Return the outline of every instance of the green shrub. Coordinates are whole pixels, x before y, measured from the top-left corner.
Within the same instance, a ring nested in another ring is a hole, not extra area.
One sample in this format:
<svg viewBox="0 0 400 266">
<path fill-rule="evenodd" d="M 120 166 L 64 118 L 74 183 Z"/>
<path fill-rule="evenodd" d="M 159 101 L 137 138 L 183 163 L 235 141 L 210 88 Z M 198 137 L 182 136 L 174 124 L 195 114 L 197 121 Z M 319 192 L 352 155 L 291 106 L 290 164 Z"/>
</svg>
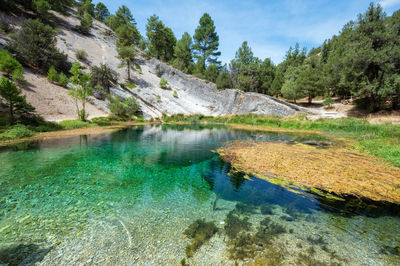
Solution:
<svg viewBox="0 0 400 266">
<path fill-rule="evenodd" d="M 95 117 L 97 118 L 93 118 L 91 121 L 96 124 L 100 126 L 107 126 L 112 124 L 111 120 L 109 119 L 111 118 L 105 117 Z"/>
<path fill-rule="evenodd" d="M 61 72 L 58 77 L 58 81 L 59 85 L 64 86 L 62 87 L 67 87 L 69 79 L 68 81 L 68 79 L 66 75 L 62 72 Z"/>
<path fill-rule="evenodd" d="M 6 76 L 8 77 L 12 77 L 13 80 L 19 82 L 24 81 L 23 77 L 23 73 L 24 73 L 22 65 L 15 59 L 9 51 L 4 49 L 0 51 L 0 71 L 5 72 Z"/>
<path fill-rule="evenodd" d="M 17 55 L 17 57 L 23 65 L 27 65 L 47 71 L 52 64 L 57 69 L 62 70 L 66 70 L 70 67 L 67 61 L 67 56 L 58 50 L 56 46 L 57 41 L 56 36 L 56 31 L 49 25 L 45 25 L 39 20 L 25 19 L 20 31 L 12 36 L 12 41 L 10 46 Z"/>
<path fill-rule="evenodd" d="M 113 115 L 114 115 L 116 119 L 123 120 L 127 120 L 132 119 L 135 114 L 140 111 L 140 106 L 136 99 L 132 97 L 128 98 L 125 99 L 120 96 L 112 96 L 110 95 L 108 99 L 109 99 L 110 103 L 109 102 L 108 107 Z"/>
<path fill-rule="evenodd" d="M 331 108 L 333 103 L 334 103 L 334 101 L 329 95 L 329 97 L 325 99 L 322 103 L 324 107 L 329 108 Z"/>
<path fill-rule="evenodd" d="M 131 82 L 128 82 L 124 83 L 120 83 L 120 86 L 125 89 L 130 88 L 128 89 L 133 89 L 137 87 L 136 85 Z"/>
<path fill-rule="evenodd" d="M 178 94 L 176 90 L 174 90 L 173 95 L 173 97 L 178 98 Z"/>
<path fill-rule="evenodd" d="M 167 80 L 163 77 L 160 79 L 159 87 L 160 85 L 160 88 L 165 89 L 169 89 Z"/>
<path fill-rule="evenodd" d="M 91 30 L 92 22 L 93 24 L 93 19 L 91 15 L 87 13 L 86 13 L 84 17 L 81 20 L 80 25 L 75 29 L 79 32 L 85 35 L 89 35 Z"/>
<path fill-rule="evenodd" d="M 77 51 L 76 49 L 75 55 L 78 60 L 82 62 L 86 62 L 88 58 L 88 55 L 86 51 L 82 49 L 78 49 Z"/>
<path fill-rule="evenodd" d="M 96 126 L 96 125 L 89 122 L 78 120 L 65 120 L 58 123 L 65 129 L 69 129 L 84 128 Z"/>
<path fill-rule="evenodd" d="M 58 82 L 58 74 L 56 70 L 52 65 L 49 69 L 47 77 L 47 80 L 51 82 Z"/>
<path fill-rule="evenodd" d="M 17 124 L 7 129 L 2 133 L 0 135 L 0 141 L 11 140 L 23 138 L 28 137 L 35 135 L 35 132 L 27 128 L 25 125 Z"/>
</svg>

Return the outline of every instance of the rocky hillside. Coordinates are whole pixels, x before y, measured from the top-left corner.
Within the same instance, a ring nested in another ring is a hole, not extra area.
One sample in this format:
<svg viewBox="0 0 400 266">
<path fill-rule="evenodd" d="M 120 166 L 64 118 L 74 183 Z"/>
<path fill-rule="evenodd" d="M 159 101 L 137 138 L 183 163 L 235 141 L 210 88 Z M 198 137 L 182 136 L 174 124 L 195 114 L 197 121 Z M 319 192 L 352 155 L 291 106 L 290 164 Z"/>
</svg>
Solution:
<svg viewBox="0 0 400 266">
<path fill-rule="evenodd" d="M 133 78 L 134 88 L 123 88 L 118 85 L 111 89 L 111 93 L 126 97 L 136 97 L 140 103 L 145 118 L 154 117 L 159 117 L 164 113 L 169 115 L 179 113 L 188 114 L 221 115 L 254 113 L 259 114 L 285 116 L 293 115 L 300 112 L 308 112 L 308 110 L 276 99 L 268 96 L 256 93 L 245 93 L 241 91 L 230 89 L 218 91 L 215 85 L 190 75 L 185 74 L 156 59 L 146 60 L 142 55 L 139 60 L 142 69 L 141 73 L 134 73 Z M 85 50 L 88 55 L 87 61 L 80 63 L 87 68 L 104 62 L 119 73 L 119 83 L 127 83 L 127 77 L 125 70 L 118 68 L 119 62 L 116 49 L 116 37 L 112 35 L 110 29 L 101 22 L 95 21 L 90 36 L 85 36 L 73 30 L 74 26 L 79 25 L 80 21 L 75 15 L 65 16 L 54 13 L 58 19 L 58 41 L 57 45 L 68 57 L 71 62 L 78 61 L 75 54 L 77 50 Z M 28 102 L 35 106 L 37 112 L 49 120 L 57 120 L 70 119 L 75 117 L 72 99 L 68 95 L 66 89 L 48 82 L 44 76 L 27 69 L 25 76 L 28 82 L 24 89 Z M 92 104 L 88 109 L 90 117 L 107 115 L 109 111 L 105 101 L 93 98 Z M 17 29 L 23 20 L 11 17 L 4 14 L 0 15 Z M 162 89 L 159 84 L 161 78 L 165 78 L 168 82 L 169 89 Z M 4 47 L 9 40 L 7 36 L 0 35 L 0 44 Z"/>
</svg>

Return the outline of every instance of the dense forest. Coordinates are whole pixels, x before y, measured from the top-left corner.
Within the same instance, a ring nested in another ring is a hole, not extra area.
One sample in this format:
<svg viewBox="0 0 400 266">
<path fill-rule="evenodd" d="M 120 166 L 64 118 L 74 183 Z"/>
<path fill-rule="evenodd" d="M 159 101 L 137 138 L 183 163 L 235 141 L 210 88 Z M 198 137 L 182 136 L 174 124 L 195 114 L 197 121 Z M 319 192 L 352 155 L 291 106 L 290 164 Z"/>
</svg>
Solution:
<svg viewBox="0 0 400 266">
<path fill-rule="evenodd" d="M 200 18 L 198 27 L 194 31 L 193 36 L 186 32 L 178 40 L 173 30 L 164 24 L 157 15 L 153 15 L 147 20 L 145 37 L 140 34 L 134 16 L 127 6 L 122 6 L 112 15 L 103 3 L 93 4 L 91 0 L 69 1 L 45 0 L 0 0 L 1 9 L 6 12 L 21 12 L 21 8 L 32 11 L 22 27 L 21 31 L 12 35 L 13 41 L 9 48 L 17 56 L 18 61 L 25 65 L 53 74 L 55 80 L 61 79 L 64 84 L 71 65 L 68 65 L 66 56 L 55 47 L 55 33 L 50 9 L 66 14 L 69 8 L 76 7 L 77 13 L 81 18 L 81 25 L 75 29 L 83 34 L 90 34 L 90 29 L 94 19 L 104 22 L 111 28 L 110 35 L 114 34 L 118 37 L 117 44 L 121 67 L 126 67 L 130 78 L 130 71 L 140 67 L 135 62 L 138 55 L 135 47 L 142 49 L 148 58 L 155 57 L 187 73 L 212 82 L 220 89 L 232 88 L 282 97 L 294 101 L 307 96 L 309 104 L 316 96 L 321 96 L 331 102 L 331 97 L 336 96 L 343 98 L 352 97 L 360 107 L 373 111 L 398 108 L 400 99 L 400 10 L 389 16 L 384 13 L 381 6 L 371 3 L 367 11 L 345 25 L 339 34 L 327 40 L 320 46 L 309 51 L 297 45 L 289 48 L 283 61 L 276 66 L 269 58 L 262 60 L 254 55 L 248 43 L 244 41 L 229 64 L 222 65 L 218 58 L 222 54 L 219 50 L 219 37 L 211 16 L 206 13 Z M 116 78 L 111 69 L 105 65 L 93 68 L 91 78 L 93 87 L 102 87 L 105 91 L 109 90 L 110 82 Z M 21 76 L 21 68 L 15 68 L 8 72 L 17 81 Z M 1 31 L 9 32 L 9 26 L 1 22 Z M 3 54 L 3 58 L 9 58 L 9 54 Z M 57 77 L 59 70 L 61 78 Z"/>
</svg>

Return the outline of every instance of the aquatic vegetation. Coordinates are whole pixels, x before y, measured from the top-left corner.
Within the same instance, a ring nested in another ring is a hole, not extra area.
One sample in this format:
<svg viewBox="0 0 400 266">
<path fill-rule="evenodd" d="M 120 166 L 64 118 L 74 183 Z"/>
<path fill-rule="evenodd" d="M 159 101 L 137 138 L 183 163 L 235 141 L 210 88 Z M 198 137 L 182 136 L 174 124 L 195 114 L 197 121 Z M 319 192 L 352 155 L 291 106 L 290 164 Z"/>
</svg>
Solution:
<svg viewBox="0 0 400 266">
<path fill-rule="evenodd" d="M 186 247 L 186 253 L 187 257 L 192 257 L 197 250 L 208 240 L 218 231 L 218 229 L 215 224 L 215 222 L 207 222 L 206 223 L 204 219 L 200 219 L 195 221 L 185 230 L 184 234 L 188 237 L 192 239 L 191 243 L 189 243 Z"/>
<path fill-rule="evenodd" d="M 228 214 L 225 220 L 225 227 L 224 225 L 225 232 L 228 236 L 230 238 L 236 238 L 238 234 L 242 231 L 246 231 L 250 230 L 251 225 L 249 221 L 248 222 L 248 217 L 242 218 L 235 214 L 235 210 L 231 210 Z"/>
<path fill-rule="evenodd" d="M 271 218 L 267 217 L 264 218 L 264 219 L 260 221 L 260 225 L 263 226 L 267 227 L 271 221 Z"/>
<path fill-rule="evenodd" d="M 231 259 L 237 259 L 242 260 L 246 258 L 254 256 L 256 249 L 254 246 L 254 242 L 253 237 L 250 233 L 240 233 L 238 236 L 230 241 L 230 246 L 229 250 Z"/>
<path fill-rule="evenodd" d="M 396 178 L 400 175 L 400 168 L 389 166 L 383 161 L 350 149 L 338 146 L 327 149 L 321 149 L 305 145 L 292 145 L 283 143 L 261 142 L 244 142 L 238 141 L 218 150 L 222 158 L 232 164 L 236 171 L 246 172 L 268 180 L 270 177 L 283 179 L 285 186 L 294 184 L 319 189 L 339 195 L 350 195 L 367 198 L 377 201 L 385 201 L 395 203 L 400 203 L 400 179 Z"/>
<path fill-rule="evenodd" d="M 273 208 L 268 204 L 264 204 L 260 206 L 260 210 L 261 214 L 266 215 L 272 215 L 273 213 Z"/>
<path fill-rule="evenodd" d="M 381 253 L 384 254 L 391 255 L 400 256 L 400 246 L 395 246 L 395 247 L 384 245 L 381 249 Z"/>
<path fill-rule="evenodd" d="M 254 211 L 255 207 L 250 205 L 239 202 L 235 205 L 235 209 L 236 209 L 238 213 L 243 214 L 250 214 L 254 213 Z"/>
<path fill-rule="evenodd" d="M 275 237 L 286 232 L 286 230 L 283 226 L 276 223 L 273 223 L 269 217 L 265 217 L 261 222 L 260 220 L 260 225 L 257 229 L 257 231 L 254 235 L 248 232 L 241 232 L 235 237 L 230 237 L 229 246 L 230 257 L 233 259 L 245 260 L 243 259 L 254 257 L 256 253 L 263 251 L 271 246 Z"/>
</svg>

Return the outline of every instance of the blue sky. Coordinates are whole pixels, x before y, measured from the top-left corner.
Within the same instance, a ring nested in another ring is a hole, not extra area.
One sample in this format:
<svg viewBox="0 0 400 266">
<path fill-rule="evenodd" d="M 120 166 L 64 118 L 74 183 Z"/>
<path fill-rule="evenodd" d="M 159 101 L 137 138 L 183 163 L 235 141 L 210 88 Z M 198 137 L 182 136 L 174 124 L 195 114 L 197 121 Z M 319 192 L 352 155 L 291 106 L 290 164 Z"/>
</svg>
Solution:
<svg viewBox="0 0 400 266">
<path fill-rule="evenodd" d="M 243 41 L 247 41 L 256 56 L 262 59 L 269 57 L 277 64 L 283 60 L 286 51 L 297 42 L 308 49 L 319 46 L 326 39 L 339 32 L 345 23 L 356 18 L 357 14 L 365 12 L 371 0 L 287 0 L 276 1 L 266 0 L 188 0 L 184 1 L 174 0 L 101 0 L 107 6 L 111 13 L 115 13 L 119 6 L 125 5 L 130 8 L 136 20 L 140 32 L 144 35 L 147 18 L 154 14 L 158 15 L 165 25 L 172 28 L 178 40 L 185 31 L 193 35 L 201 17 L 204 12 L 209 13 L 214 21 L 220 40 L 221 61 L 226 64 L 235 56 L 235 52 L 239 48 Z M 389 15 L 400 8 L 400 0 L 381 0 L 373 2 L 380 3 L 384 7 L 384 11 Z M 92 1 L 96 3 L 100 1 Z"/>
</svg>

